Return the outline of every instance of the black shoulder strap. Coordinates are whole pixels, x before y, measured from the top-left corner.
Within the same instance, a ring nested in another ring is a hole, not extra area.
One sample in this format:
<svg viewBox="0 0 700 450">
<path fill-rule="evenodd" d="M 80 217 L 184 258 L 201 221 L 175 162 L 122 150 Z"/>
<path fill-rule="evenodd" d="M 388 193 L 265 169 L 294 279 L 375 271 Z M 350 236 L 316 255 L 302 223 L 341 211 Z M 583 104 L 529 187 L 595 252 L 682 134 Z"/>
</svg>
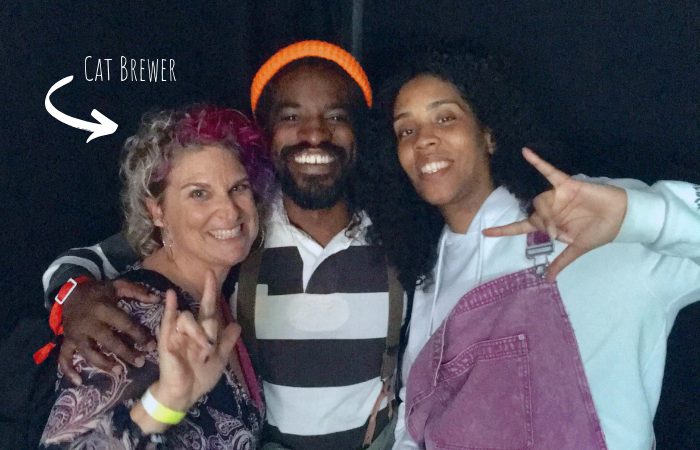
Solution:
<svg viewBox="0 0 700 450">
<path fill-rule="evenodd" d="M 399 346 L 400 341 L 403 310 L 403 290 L 399 281 L 396 270 L 387 262 L 387 267 L 389 307 L 386 344 L 382 359 L 380 374 L 383 387 L 376 400 L 369 418 L 367 427 L 363 441 L 363 448 L 368 448 L 373 440 L 375 435 L 378 413 L 383 399 L 387 398 L 389 410 L 388 415 L 392 417 L 395 404 L 394 380 L 393 376 L 396 372 Z"/>
<path fill-rule="evenodd" d="M 252 362 L 256 370 L 260 371 L 258 349 L 255 328 L 255 305 L 257 284 L 264 248 L 259 248 L 252 251 L 246 259 L 241 263 L 238 282 L 238 286 L 236 300 L 237 320 L 242 329 L 242 336 L 250 356 Z"/>
<path fill-rule="evenodd" d="M 382 382 L 390 379 L 394 374 L 397 367 L 398 350 L 400 341 L 403 311 L 403 303 L 404 295 L 402 287 L 398 279 L 398 275 L 394 267 L 387 263 L 388 290 L 389 298 L 389 306 L 388 325 L 386 343 L 382 364 L 381 373 Z"/>
<path fill-rule="evenodd" d="M 415 294 L 415 288 L 409 291 L 406 291 L 406 315 L 401 330 L 401 334 L 399 350 L 397 362 L 397 374 L 396 381 L 394 384 L 396 393 L 399 393 L 406 380 L 403 379 L 403 375 L 401 371 L 403 366 L 403 359 L 408 341 L 408 335 L 412 312 L 412 307 Z M 397 394 L 397 401 L 399 399 Z"/>
</svg>

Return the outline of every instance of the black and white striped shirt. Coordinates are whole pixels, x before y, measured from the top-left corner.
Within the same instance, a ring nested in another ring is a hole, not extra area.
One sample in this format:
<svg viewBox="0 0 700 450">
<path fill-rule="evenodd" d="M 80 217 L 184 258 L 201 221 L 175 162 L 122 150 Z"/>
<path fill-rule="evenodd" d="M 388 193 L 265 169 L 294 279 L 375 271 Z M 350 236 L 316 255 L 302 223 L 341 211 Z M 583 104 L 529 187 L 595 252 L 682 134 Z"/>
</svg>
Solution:
<svg viewBox="0 0 700 450">
<path fill-rule="evenodd" d="M 290 224 L 281 201 L 277 201 L 266 225 L 266 241 L 257 285 L 255 315 L 255 327 L 260 366 L 267 406 L 266 438 L 295 449 L 353 449 L 361 446 L 369 416 L 382 387 L 379 375 L 386 341 L 389 304 L 386 263 L 380 248 L 366 244 L 365 233 L 371 223 L 365 215 L 359 225 L 351 231 L 343 230 L 323 248 L 302 230 Z M 387 416 L 384 410 L 379 417 L 378 430 L 382 429 Z"/>
</svg>

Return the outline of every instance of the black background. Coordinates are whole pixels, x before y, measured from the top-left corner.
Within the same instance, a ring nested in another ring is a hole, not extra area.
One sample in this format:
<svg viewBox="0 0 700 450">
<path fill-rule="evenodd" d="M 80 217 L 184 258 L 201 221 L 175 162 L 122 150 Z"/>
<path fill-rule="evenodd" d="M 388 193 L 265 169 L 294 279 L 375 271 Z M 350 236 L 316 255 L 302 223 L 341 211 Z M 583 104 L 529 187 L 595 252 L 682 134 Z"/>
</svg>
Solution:
<svg viewBox="0 0 700 450">
<path fill-rule="evenodd" d="M 117 165 L 121 144 L 135 129 L 140 115 L 147 110 L 204 100 L 248 110 L 248 86 L 256 67 L 276 49 L 297 39 L 320 38 L 351 47 L 352 1 L 282 1 L 260 0 L 253 2 L 80 2 L 3 2 L 0 8 L 0 67 L 2 122 L 0 129 L 0 202 L 2 220 L 0 278 L 3 305 L 2 350 L 13 355 L 3 359 L 5 365 L 23 367 L 24 359 L 46 335 L 46 327 L 26 326 L 44 317 L 40 276 L 50 261 L 66 248 L 91 244 L 120 230 Z M 378 80 L 398 51 L 420 44 L 439 44 L 460 41 L 482 46 L 509 58 L 527 95 L 552 128 L 560 130 L 572 147 L 571 164 L 586 174 L 641 178 L 647 182 L 667 178 L 700 182 L 700 2 L 661 1 L 492 1 L 364 0 L 361 58 L 372 81 Z M 700 360 L 699 305 L 682 311 L 671 336 L 667 378 L 657 420 L 657 438 L 661 449 L 700 448 Z M 65 113 L 88 121 L 93 107 L 120 124 L 117 133 L 85 143 L 89 133 L 69 127 L 52 118 L 44 109 L 44 98 L 51 85 L 70 74 L 75 80 L 52 95 L 52 104 Z M 175 58 L 176 83 L 119 82 L 118 60 L 122 55 L 128 58 Z M 91 71 L 97 58 L 113 58 L 111 81 L 85 81 L 83 60 L 92 55 Z M 32 336 L 18 343 L 8 334 L 14 328 Z M 12 420 L 3 412 L 1 421 Z"/>
</svg>

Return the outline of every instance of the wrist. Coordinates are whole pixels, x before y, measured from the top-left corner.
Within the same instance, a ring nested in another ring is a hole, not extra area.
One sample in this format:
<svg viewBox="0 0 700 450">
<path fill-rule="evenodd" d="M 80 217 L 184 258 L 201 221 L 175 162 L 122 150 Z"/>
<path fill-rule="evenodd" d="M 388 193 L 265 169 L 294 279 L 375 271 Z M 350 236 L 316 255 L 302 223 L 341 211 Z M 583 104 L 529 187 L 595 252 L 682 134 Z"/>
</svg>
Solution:
<svg viewBox="0 0 700 450">
<path fill-rule="evenodd" d="M 62 334 L 63 330 L 62 324 L 63 320 L 63 310 L 66 303 L 74 292 L 78 285 L 88 282 L 93 281 L 90 277 L 84 276 L 79 276 L 74 278 L 69 278 L 67 282 L 60 288 L 54 299 L 55 301 L 50 314 L 50 325 L 55 334 Z"/>
<path fill-rule="evenodd" d="M 152 384 L 149 388 L 150 393 L 157 402 L 168 409 L 175 411 L 186 411 L 191 407 L 194 402 L 192 402 L 182 393 L 171 390 L 164 386 L 160 380 L 158 380 Z"/>
<path fill-rule="evenodd" d="M 160 422 L 151 417 L 146 411 L 140 401 L 139 401 L 133 405 L 129 412 L 130 418 L 141 430 L 145 434 L 159 434 L 165 432 L 171 425 Z"/>
<path fill-rule="evenodd" d="M 49 325 L 55 336 L 59 336 L 63 334 L 63 306 L 78 285 L 93 280 L 89 277 L 84 275 L 73 278 L 69 278 L 67 282 L 63 284 L 54 298 L 54 301 L 50 311 L 49 320 Z M 40 364 L 48 358 L 49 354 L 57 344 L 53 341 L 46 344 L 34 353 L 33 358 L 36 364 Z"/>
<path fill-rule="evenodd" d="M 163 394 L 158 388 L 159 383 L 157 382 L 150 386 L 139 401 L 130 409 L 130 416 L 133 422 L 138 425 L 143 432 L 147 434 L 162 433 L 170 427 L 180 422 L 186 415 L 186 407 L 177 406 L 173 403 L 158 396 Z M 161 400 L 166 402 L 165 404 Z"/>
</svg>

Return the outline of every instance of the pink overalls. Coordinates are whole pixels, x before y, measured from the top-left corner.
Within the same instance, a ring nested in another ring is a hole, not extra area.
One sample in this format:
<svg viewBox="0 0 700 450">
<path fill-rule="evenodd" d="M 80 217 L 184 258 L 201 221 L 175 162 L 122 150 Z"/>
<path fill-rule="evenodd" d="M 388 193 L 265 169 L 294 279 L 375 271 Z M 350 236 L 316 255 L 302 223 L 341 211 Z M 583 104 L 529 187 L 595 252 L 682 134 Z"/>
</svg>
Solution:
<svg viewBox="0 0 700 450">
<path fill-rule="evenodd" d="M 575 337 L 556 285 L 545 281 L 538 266 L 502 277 L 479 286 L 463 296 L 417 357 L 408 376 L 406 404 L 408 430 L 415 441 L 429 449 L 513 450 L 518 449 L 571 450 L 607 449 L 585 376 Z M 539 257 L 552 251 L 552 246 L 545 234 L 528 234 L 528 257 Z"/>
</svg>

